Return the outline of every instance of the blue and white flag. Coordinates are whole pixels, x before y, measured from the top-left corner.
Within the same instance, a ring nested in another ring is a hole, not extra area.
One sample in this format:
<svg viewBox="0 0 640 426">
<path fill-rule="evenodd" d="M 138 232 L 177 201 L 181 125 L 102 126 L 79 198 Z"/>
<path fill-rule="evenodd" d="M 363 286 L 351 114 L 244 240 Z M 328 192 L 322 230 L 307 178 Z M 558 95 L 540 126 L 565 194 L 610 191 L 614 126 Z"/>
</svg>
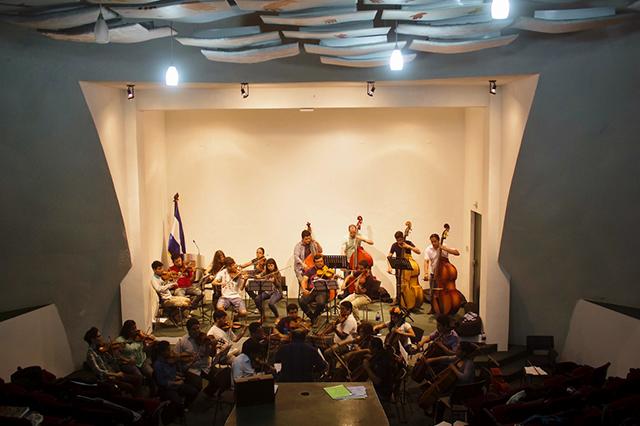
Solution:
<svg viewBox="0 0 640 426">
<path fill-rule="evenodd" d="M 184 232 L 178 206 L 178 193 L 174 197 L 174 218 L 172 226 L 169 237 L 168 246 L 168 250 L 171 255 L 178 254 L 182 254 L 186 253 L 186 241 L 184 236 Z"/>
</svg>

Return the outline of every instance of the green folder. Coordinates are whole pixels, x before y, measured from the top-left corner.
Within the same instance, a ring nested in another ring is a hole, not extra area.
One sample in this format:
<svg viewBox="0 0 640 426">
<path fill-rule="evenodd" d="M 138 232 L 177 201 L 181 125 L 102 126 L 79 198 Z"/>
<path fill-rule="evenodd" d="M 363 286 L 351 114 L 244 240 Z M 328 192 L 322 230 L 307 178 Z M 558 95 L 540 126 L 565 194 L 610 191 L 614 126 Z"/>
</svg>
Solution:
<svg viewBox="0 0 640 426">
<path fill-rule="evenodd" d="M 336 385 L 338 386 L 334 386 L 326 387 L 324 388 L 325 392 L 333 399 L 336 400 L 342 399 L 351 395 L 351 392 L 343 385 Z"/>
</svg>

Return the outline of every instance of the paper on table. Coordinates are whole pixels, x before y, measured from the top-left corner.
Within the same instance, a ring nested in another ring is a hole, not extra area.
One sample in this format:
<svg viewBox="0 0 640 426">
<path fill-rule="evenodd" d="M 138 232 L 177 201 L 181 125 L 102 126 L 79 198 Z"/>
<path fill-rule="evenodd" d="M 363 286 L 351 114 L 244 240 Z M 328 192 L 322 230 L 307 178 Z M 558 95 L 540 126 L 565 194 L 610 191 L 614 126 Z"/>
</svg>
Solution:
<svg viewBox="0 0 640 426">
<path fill-rule="evenodd" d="M 530 366 L 525 366 L 524 369 L 525 369 L 525 373 L 529 375 L 548 375 L 548 373 L 541 368 L 540 367 Z"/>
<path fill-rule="evenodd" d="M 367 398 L 367 394 L 366 389 L 364 386 L 347 386 L 347 388 L 351 393 L 351 395 L 344 398 L 345 399 L 363 399 Z"/>
<path fill-rule="evenodd" d="M 333 399 L 337 400 L 338 399 L 342 399 L 346 397 L 351 396 L 351 392 L 343 385 L 336 385 L 338 386 L 334 386 L 326 387 L 324 388 L 325 392 Z"/>
</svg>

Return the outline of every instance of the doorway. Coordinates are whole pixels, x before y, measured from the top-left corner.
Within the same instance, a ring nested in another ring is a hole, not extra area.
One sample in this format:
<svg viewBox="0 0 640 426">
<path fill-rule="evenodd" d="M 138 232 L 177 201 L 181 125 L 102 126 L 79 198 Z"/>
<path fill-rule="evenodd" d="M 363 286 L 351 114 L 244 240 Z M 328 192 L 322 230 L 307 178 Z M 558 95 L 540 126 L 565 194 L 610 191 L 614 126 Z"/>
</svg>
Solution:
<svg viewBox="0 0 640 426">
<path fill-rule="evenodd" d="M 470 270 L 472 301 L 478 306 L 480 306 L 480 279 L 481 240 L 482 218 L 480 214 L 474 211 L 471 211 L 471 243 L 470 252 L 471 272 Z"/>
</svg>

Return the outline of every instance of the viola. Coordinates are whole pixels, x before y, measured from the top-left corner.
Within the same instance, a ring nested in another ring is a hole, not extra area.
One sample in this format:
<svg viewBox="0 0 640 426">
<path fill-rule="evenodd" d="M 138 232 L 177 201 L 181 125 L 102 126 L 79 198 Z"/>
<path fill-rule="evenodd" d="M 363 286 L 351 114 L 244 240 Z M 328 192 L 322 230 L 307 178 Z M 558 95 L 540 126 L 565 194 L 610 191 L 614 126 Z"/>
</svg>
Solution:
<svg viewBox="0 0 640 426">
<path fill-rule="evenodd" d="M 440 239 L 439 256 L 438 263 L 434 275 L 435 286 L 431 302 L 433 312 L 437 315 L 455 315 L 464 301 L 464 297 L 460 291 L 456 289 L 457 270 L 454 265 L 450 263 L 448 257 L 442 256 L 442 246 L 450 230 L 449 224 L 445 223 L 443 232 Z"/>
<path fill-rule="evenodd" d="M 360 261 L 366 260 L 370 268 L 373 266 L 373 259 L 371 255 L 361 246 L 361 242 L 357 240 L 356 245 L 356 250 L 351 256 L 349 260 L 349 264 L 351 269 L 355 269 Z M 363 218 L 360 214 L 357 218 L 356 231 L 356 235 L 360 230 L 363 222 Z"/>
</svg>

